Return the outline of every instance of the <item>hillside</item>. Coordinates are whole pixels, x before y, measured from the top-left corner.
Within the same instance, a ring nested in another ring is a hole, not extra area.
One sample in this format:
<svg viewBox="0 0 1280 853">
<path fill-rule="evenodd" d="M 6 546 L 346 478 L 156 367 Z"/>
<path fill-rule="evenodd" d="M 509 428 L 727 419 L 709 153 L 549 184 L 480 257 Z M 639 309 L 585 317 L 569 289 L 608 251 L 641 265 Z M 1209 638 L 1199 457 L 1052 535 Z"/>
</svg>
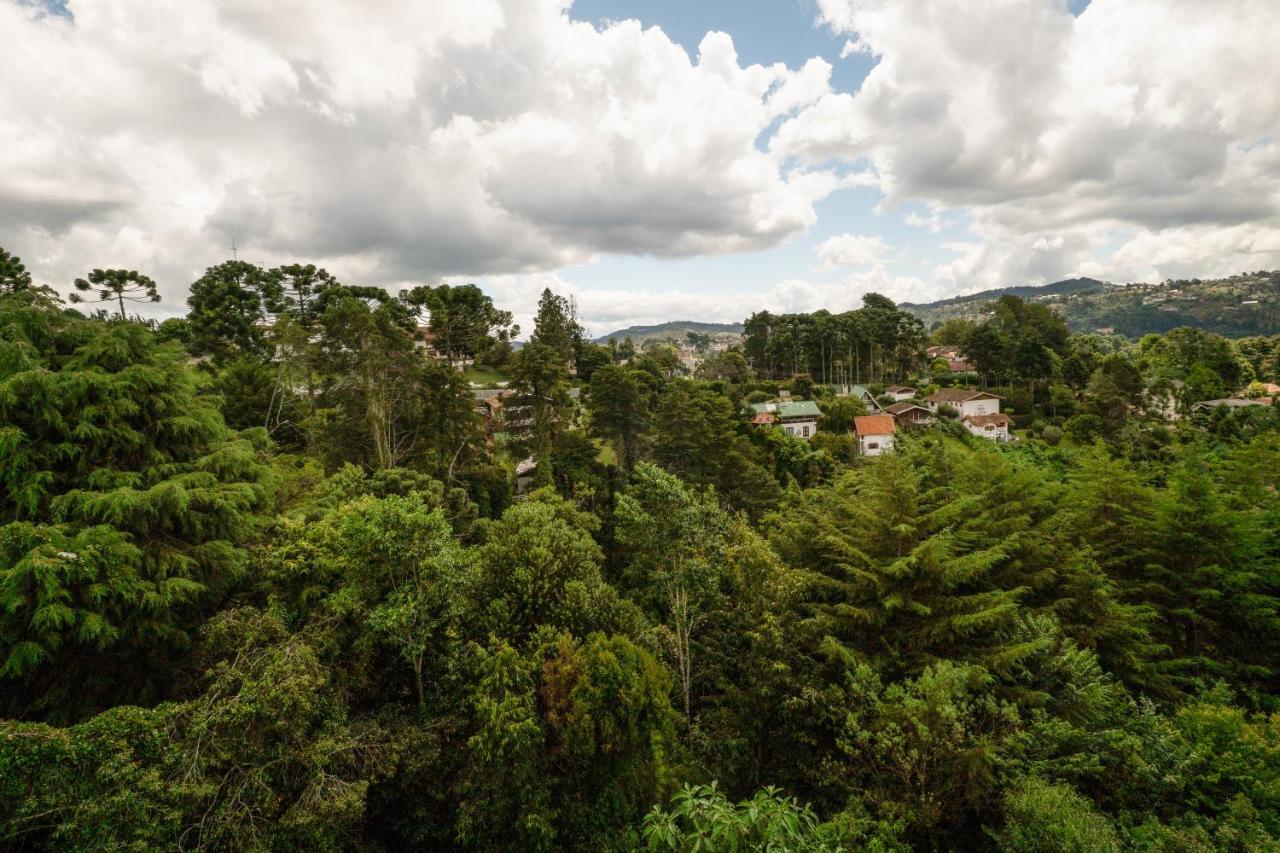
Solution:
<svg viewBox="0 0 1280 853">
<path fill-rule="evenodd" d="M 902 303 L 900 307 L 906 310 L 920 310 L 937 309 L 965 303 L 992 301 L 1004 295 L 1014 295 L 1026 299 L 1094 291 L 1105 287 L 1106 283 L 1095 279 L 1083 277 L 1063 280 L 1044 285 L 1025 285 L 994 289 L 958 296 L 921 305 Z"/>
<path fill-rule="evenodd" d="M 927 326 L 953 318 L 981 319 L 990 309 L 990 303 L 1001 295 L 1010 294 L 1055 307 L 1063 313 L 1071 329 L 1078 332 L 1105 330 L 1132 337 L 1188 325 L 1234 337 L 1275 333 L 1280 327 L 1280 271 L 1262 271 L 1215 279 L 1168 280 L 1163 282 L 1117 285 L 1086 278 L 1069 279 L 1038 287 L 1028 286 L 992 290 L 921 305 L 904 304 L 900 307 L 920 317 Z"/>
<path fill-rule="evenodd" d="M 642 325 L 632 326 L 599 336 L 595 340 L 600 343 L 605 343 L 612 338 L 621 341 L 629 336 L 638 344 L 647 339 L 684 338 L 687 332 L 711 335 L 722 334 L 740 334 L 744 331 L 741 323 L 716 323 L 692 321 L 670 321 L 654 325 Z"/>
</svg>

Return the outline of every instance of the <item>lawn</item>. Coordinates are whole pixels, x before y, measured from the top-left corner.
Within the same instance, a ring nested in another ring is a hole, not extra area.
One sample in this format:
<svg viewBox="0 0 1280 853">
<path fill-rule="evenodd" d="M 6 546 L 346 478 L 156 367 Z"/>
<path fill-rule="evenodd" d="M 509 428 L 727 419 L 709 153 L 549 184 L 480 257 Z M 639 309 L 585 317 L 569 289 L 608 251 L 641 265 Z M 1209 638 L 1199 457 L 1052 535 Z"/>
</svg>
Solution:
<svg viewBox="0 0 1280 853">
<path fill-rule="evenodd" d="M 471 367 L 464 371 L 464 376 L 470 383 L 484 387 L 493 387 L 501 383 L 509 381 L 509 376 L 501 370 L 488 366 L 478 366 Z"/>
</svg>

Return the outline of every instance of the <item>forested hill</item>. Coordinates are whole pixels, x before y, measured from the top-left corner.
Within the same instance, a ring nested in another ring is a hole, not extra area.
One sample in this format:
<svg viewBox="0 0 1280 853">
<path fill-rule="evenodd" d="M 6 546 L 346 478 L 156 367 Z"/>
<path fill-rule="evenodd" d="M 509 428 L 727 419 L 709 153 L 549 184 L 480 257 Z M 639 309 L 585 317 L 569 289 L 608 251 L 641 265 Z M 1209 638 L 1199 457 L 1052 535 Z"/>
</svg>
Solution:
<svg viewBox="0 0 1280 853">
<path fill-rule="evenodd" d="M 741 323 L 716 323 L 679 320 L 653 325 L 637 325 L 614 331 L 596 338 L 596 342 L 605 343 L 611 339 L 622 341 L 629 337 L 638 342 L 652 338 L 664 339 L 669 337 L 682 338 L 689 332 L 711 335 L 718 334 L 740 334 L 744 331 Z"/>
<path fill-rule="evenodd" d="M 1081 277 L 1063 280 L 1043 285 L 1028 285 L 991 289 L 971 294 L 962 295 L 919 305 L 911 303 L 902 303 L 901 307 L 908 310 L 921 311 L 944 308 L 948 306 L 973 303 L 983 303 L 994 300 L 1004 295 L 1012 295 L 1027 299 L 1066 295 L 1099 290 L 1106 286 L 1106 283 L 1092 278 Z"/>
<path fill-rule="evenodd" d="M 1070 279 L 1038 287 L 1018 287 L 989 291 L 921 305 L 904 304 L 900 307 L 920 317 L 927 327 L 953 318 L 982 319 L 990 310 L 989 303 L 1001 295 L 1010 294 L 1060 309 L 1072 331 L 1084 332 L 1108 330 L 1134 338 L 1150 333 L 1162 333 L 1181 326 L 1192 326 L 1233 338 L 1270 333 L 1280 326 L 1280 271 L 1260 271 L 1216 279 L 1167 280 L 1163 282 L 1116 285 L 1086 278 Z"/>
</svg>

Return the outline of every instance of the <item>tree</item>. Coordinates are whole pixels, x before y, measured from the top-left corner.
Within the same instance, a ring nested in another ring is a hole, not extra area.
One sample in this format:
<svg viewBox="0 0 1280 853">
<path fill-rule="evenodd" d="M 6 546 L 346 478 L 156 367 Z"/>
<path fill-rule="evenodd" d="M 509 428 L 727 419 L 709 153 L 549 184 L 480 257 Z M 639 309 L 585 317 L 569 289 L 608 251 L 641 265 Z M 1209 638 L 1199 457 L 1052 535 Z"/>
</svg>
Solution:
<svg viewBox="0 0 1280 853">
<path fill-rule="evenodd" d="M 534 330 L 529 343 L 545 346 L 555 353 L 567 370 L 573 369 L 576 348 L 582 337 L 582 330 L 573 316 L 573 309 L 569 300 L 554 293 L 548 287 L 541 295 L 535 319 Z"/>
<path fill-rule="evenodd" d="M 32 278 L 20 258 L 0 247 L 0 295 L 26 290 L 32 286 Z"/>
<path fill-rule="evenodd" d="M 627 558 L 626 570 L 630 588 L 646 591 L 640 594 L 663 626 L 662 642 L 676 675 L 687 726 L 693 725 L 693 695 L 696 667 L 695 660 L 707 611 L 718 604 L 717 598 L 722 594 L 717 576 L 724 559 L 728 520 L 714 499 L 689 489 L 679 479 L 650 464 L 639 466 L 626 493 L 619 497 L 615 512 L 617 540 Z"/>
<path fill-rule="evenodd" d="M 269 355 L 267 328 L 269 315 L 278 313 L 283 308 L 281 274 L 276 270 L 269 271 L 248 262 L 232 260 L 207 269 L 204 274 L 192 284 L 188 301 L 191 351 L 197 355 L 211 355 L 215 365 L 221 366 L 237 355 L 248 355 L 263 358 Z"/>
<path fill-rule="evenodd" d="M 660 426 L 654 440 L 654 459 L 666 469 L 697 485 L 715 484 L 728 465 L 735 449 L 738 421 L 729 398 L 689 381 L 679 380 L 670 382 L 658 402 L 656 417 Z"/>
<path fill-rule="evenodd" d="M 585 389 L 584 402 L 589 415 L 588 428 L 592 435 L 612 443 L 623 471 L 630 471 L 640 458 L 644 440 L 651 423 L 652 409 L 659 383 L 651 373 L 626 366 L 606 365 L 595 370 L 590 382 Z"/>
<path fill-rule="evenodd" d="M 150 278 L 135 271 L 119 269 L 93 269 L 86 279 L 77 278 L 74 283 L 76 291 L 85 292 L 97 289 L 97 302 L 117 301 L 121 320 L 127 320 L 124 302 L 160 302 L 155 282 Z M 73 303 L 87 301 L 78 293 L 72 293 L 70 298 Z"/>
<path fill-rule="evenodd" d="M 174 345 L 157 346 L 147 328 L 135 324 L 103 325 L 56 316 L 59 342 L 35 340 L 24 361 L 0 370 L 0 483 L 0 676 L 15 685 L 5 692 L 9 711 L 69 717 L 108 698 L 143 700 L 169 672 L 157 663 L 166 651 L 183 646 L 204 614 L 203 607 L 241 574 L 244 543 L 269 495 L 266 471 L 254 442 L 227 430 L 212 398 L 199 396 L 182 354 Z M 78 339 L 67 352 L 68 335 Z"/>
<path fill-rule="evenodd" d="M 559 350 L 540 342 L 530 342 L 517 353 L 511 369 L 511 385 L 513 393 L 505 407 L 507 425 L 512 434 L 514 445 L 522 456 L 542 460 L 549 458 L 557 436 L 567 423 L 571 404 L 568 394 L 569 373 Z M 539 475 L 543 484 L 550 482 L 549 465 L 539 465 Z"/>
<path fill-rule="evenodd" d="M 409 331 L 410 319 L 405 307 L 390 299 L 374 300 L 373 308 L 358 292 L 330 298 L 321 318 L 322 330 L 321 345 L 326 368 L 332 379 L 325 393 L 325 398 L 336 403 L 342 420 L 336 426 L 350 433 L 340 442 L 334 449 L 344 453 L 350 452 L 352 436 L 359 448 L 373 451 L 367 461 L 376 469 L 394 468 L 416 451 L 418 426 L 413 420 L 414 387 L 411 380 L 417 357 Z"/>
<path fill-rule="evenodd" d="M 844 474 L 833 485 L 808 492 L 775 519 L 770 538 L 785 561 L 815 572 L 819 630 L 841 641 L 855 658 L 871 661 L 880 673 L 892 677 L 914 676 L 940 657 L 978 664 L 996 673 L 1009 672 L 1035 645 L 1011 641 L 1008 630 L 1017 620 L 1019 604 L 1037 583 L 1036 573 L 1047 568 L 1016 554 L 1021 529 L 1010 521 L 1020 516 L 1024 526 L 1036 493 L 1021 486 L 1023 504 L 1010 503 L 1004 485 L 958 476 L 949 488 L 931 487 L 929 469 L 942 465 L 903 452 L 877 459 L 874 465 Z"/>
<path fill-rule="evenodd" d="M 504 341 L 518 333 L 518 327 L 512 327 L 512 316 L 510 312 L 496 309 L 491 299 L 473 284 L 454 286 L 443 284 L 435 287 L 420 286 L 401 293 L 401 299 L 420 312 L 426 310 L 428 317 L 427 327 L 432 335 L 433 347 L 452 365 L 460 361 L 475 360 L 477 356 L 499 340 Z"/>
</svg>

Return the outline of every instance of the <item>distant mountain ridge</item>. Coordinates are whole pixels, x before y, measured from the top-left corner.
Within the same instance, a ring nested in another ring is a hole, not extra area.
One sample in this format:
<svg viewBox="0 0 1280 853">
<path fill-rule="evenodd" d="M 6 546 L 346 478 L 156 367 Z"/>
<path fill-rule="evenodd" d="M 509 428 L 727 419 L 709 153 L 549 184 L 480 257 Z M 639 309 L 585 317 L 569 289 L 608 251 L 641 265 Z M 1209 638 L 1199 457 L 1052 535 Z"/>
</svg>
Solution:
<svg viewBox="0 0 1280 853">
<path fill-rule="evenodd" d="M 616 339 L 620 342 L 629 337 L 638 342 L 646 339 L 655 338 L 660 339 L 670 337 L 683 338 L 688 331 L 703 334 L 742 334 L 743 328 L 742 323 L 717 323 L 680 320 L 651 325 L 635 325 L 594 338 L 597 343 L 606 343 L 611 339 Z"/>
<path fill-rule="evenodd" d="M 1104 282 L 1084 276 L 1041 285 L 1024 285 L 986 290 L 921 304 L 909 303 L 901 303 L 899 307 L 906 310 L 937 308 L 964 302 L 995 300 L 1004 295 L 1013 295 L 1024 299 L 1087 292 L 1102 289 L 1108 285 Z"/>
<path fill-rule="evenodd" d="M 1231 337 L 1275 334 L 1280 328 L 1280 271 L 1255 271 L 1214 279 L 1183 279 L 1149 283 L 1114 284 L 1089 278 L 1072 278 L 1041 286 L 1024 286 L 995 289 L 924 304 L 903 303 L 900 307 L 918 316 L 927 327 L 955 318 L 980 321 L 991 312 L 991 302 L 1006 294 L 1052 307 L 1063 315 L 1072 332 L 1114 333 L 1134 338 L 1150 333 L 1163 333 L 1180 326 L 1190 326 Z"/>
</svg>

